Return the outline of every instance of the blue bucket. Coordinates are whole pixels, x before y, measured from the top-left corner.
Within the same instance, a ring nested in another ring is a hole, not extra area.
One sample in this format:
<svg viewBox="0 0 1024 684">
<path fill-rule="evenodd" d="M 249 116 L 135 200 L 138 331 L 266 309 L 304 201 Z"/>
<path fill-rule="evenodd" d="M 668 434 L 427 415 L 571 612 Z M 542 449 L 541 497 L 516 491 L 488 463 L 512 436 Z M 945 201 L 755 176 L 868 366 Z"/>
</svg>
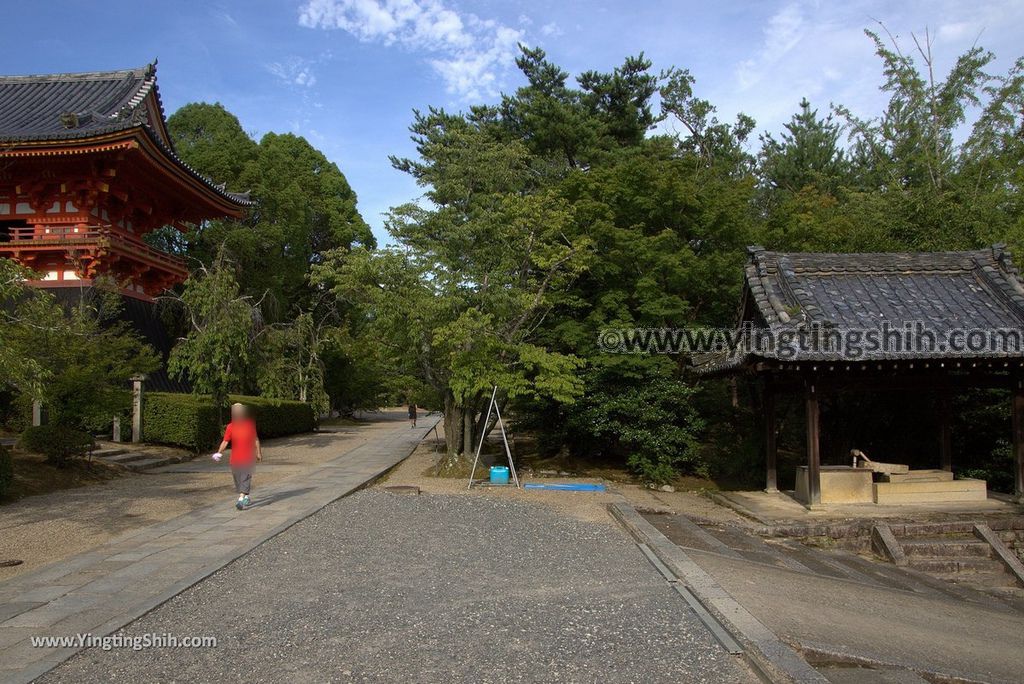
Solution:
<svg viewBox="0 0 1024 684">
<path fill-rule="evenodd" d="M 491 484 L 501 484 L 505 485 L 509 484 L 510 472 L 509 468 L 504 466 L 491 466 L 489 472 L 489 476 Z"/>
</svg>

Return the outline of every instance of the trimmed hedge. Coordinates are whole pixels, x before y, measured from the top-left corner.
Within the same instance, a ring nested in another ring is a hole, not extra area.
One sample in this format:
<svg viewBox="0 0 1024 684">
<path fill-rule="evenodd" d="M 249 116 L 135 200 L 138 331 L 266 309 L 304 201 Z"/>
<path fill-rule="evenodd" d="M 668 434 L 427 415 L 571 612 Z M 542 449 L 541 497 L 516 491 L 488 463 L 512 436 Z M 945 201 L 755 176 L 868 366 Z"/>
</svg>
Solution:
<svg viewBox="0 0 1024 684">
<path fill-rule="evenodd" d="M 143 441 L 180 446 L 196 452 L 216 446 L 222 434 L 219 413 L 211 398 L 187 394 L 159 393 L 152 392 L 144 394 L 143 411 Z"/>
<path fill-rule="evenodd" d="M 230 397 L 230 401 L 245 404 L 250 410 L 256 422 L 259 435 L 263 438 L 271 438 L 313 431 L 316 427 L 316 415 L 311 405 L 305 402 L 236 395 Z"/>
<path fill-rule="evenodd" d="M 160 393 L 152 392 L 144 395 L 143 419 L 143 437 L 145 441 L 180 446 L 197 452 L 215 447 L 223 436 L 223 425 L 220 420 L 220 414 L 210 397 L 185 394 Z M 244 396 L 230 396 L 230 402 L 240 402 L 248 406 L 252 412 L 261 438 L 271 438 L 312 431 L 316 425 L 316 416 L 311 406 L 304 402 Z M 227 417 L 226 408 L 223 415 Z"/>
</svg>

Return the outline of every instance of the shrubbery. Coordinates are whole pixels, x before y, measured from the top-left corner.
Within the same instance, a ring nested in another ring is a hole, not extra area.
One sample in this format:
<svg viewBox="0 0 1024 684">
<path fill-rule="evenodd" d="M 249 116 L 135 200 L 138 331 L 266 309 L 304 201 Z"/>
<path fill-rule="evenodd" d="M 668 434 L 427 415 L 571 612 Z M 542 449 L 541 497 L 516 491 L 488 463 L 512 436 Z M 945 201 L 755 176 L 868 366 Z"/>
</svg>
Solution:
<svg viewBox="0 0 1024 684">
<path fill-rule="evenodd" d="M 161 393 L 147 393 L 145 397 L 143 412 L 143 436 L 146 441 L 180 446 L 197 452 L 216 446 L 223 433 L 222 415 L 227 419 L 227 410 L 220 411 L 209 396 Z M 312 431 L 316 424 L 315 414 L 311 406 L 303 402 L 244 396 L 232 396 L 229 401 L 243 403 L 252 410 L 261 437 L 270 438 Z"/>
<path fill-rule="evenodd" d="M 23 430 L 31 425 L 32 403 L 31 398 L 27 395 L 8 390 L 0 390 L 0 427 L 11 432 L 20 434 Z"/>
<path fill-rule="evenodd" d="M 0 498 L 4 497 L 10 490 L 13 480 L 13 462 L 9 451 L 4 446 L 0 445 Z"/>
<path fill-rule="evenodd" d="M 156 393 L 148 393 L 144 395 L 143 414 L 143 439 L 148 442 L 153 442 L 178 446 L 197 452 L 216 445 L 221 435 L 220 412 L 210 398 L 188 394 Z"/>
<path fill-rule="evenodd" d="M 48 424 L 48 425 L 29 427 L 21 434 L 20 446 L 26 450 L 44 455 L 48 461 L 57 466 L 64 466 L 71 458 L 84 456 L 95 447 L 94 439 L 89 433 L 60 424 Z"/>
<path fill-rule="evenodd" d="M 242 396 L 230 396 L 231 402 L 239 402 L 245 404 L 250 409 L 257 424 L 258 431 L 261 437 L 269 438 L 314 431 L 316 425 L 316 417 L 312 406 L 308 403 L 290 400 L 279 400 L 260 397 Z"/>
<path fill-rule="evenodd" d="M 648 367 L 636 366 L 629 385 L 622 381 L 622 376 L 612 375 L 613 383 L 604 384 L 591 380 L 590 385 L 600 388 L 583 397 L 573 408 L 566 425 L 576 436 L 573 447 L 578 457 L 592 460 L 596 457 L 617 461 L 624 460 L 629 470 L 648 483 L 661 484 L 669 482 L 679 473 L 708 476 L 707 465 L 701 458 L 698 436 L 705 426 L 693 407 L 694 389 L 677 380 L 658 375 L 653 364 Z"/>
</svg>

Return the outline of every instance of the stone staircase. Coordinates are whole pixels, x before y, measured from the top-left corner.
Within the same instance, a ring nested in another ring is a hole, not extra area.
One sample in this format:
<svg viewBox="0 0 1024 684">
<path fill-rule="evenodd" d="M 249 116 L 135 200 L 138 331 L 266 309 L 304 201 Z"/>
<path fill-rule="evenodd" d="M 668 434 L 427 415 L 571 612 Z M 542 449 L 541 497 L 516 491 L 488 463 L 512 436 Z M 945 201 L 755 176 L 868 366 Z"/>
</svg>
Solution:
<svg viewBox="0 0 1024 684">
<path fill-rule="evenodd" d="M 905 540 L 901 542 L 907 561 L 907 567 L 928 573 L 940 579 L 973 587 L 994 593 L 1007 593 L 1024 598 L 1024 590 L 986 541 L 961 535 Z"/>
<path fill-rule="evenodd" d="M 832 577 L 858 583 L 956 599 L 1002 609 L 1024 612 L 1024 585 L 1020 585 L 990 544 L 975 534 L 973 521 L 926 525 L 893 525 L 889 534 L 899 549 L 900 561 L 895 563 L 878 549 L 872 550 L 870 523 L 861 535 L 834 539 L 822 546 L 806 543 L 808 539 L 793 535 L 767 537 L 734 526 L 695 521 L 676 514 L 646 513 L 644 517 L 672 541 L 681 546 L 825 577 Z M 992 524 L 999 528 L 990 532 L 1009 545 L 1014 542 L 1024 549 L 1024 518 Z"/>
<path fill-rule="evenodd" d="M 1024 562 L 1024 529 L 1003 529 L 1001 530 L 995 530 L 996 533 L 1009 550 L 1010 550 L 1016 555 L 1018 559 Z"/>
<path fill-rule="evenodd" d="M 141 472 L 166 465 L 176 463 L 177 459 L 170 457 L 155 457 L 148 454 L 133 452 L 126 448 L 112 443 L 102 445 L 92 452 L 92 456 L 106 463 L 119 466 L 134 472 Z"/>
<path fill-rule="evenodd" d="M 1024 530 L 1009 526 L 998 531 L 968 522 L 939 525 L 909 525 L 895 528 L 889 537 L 891 548 L 875 548 L 882 556 L 903 567 L 925 573 L 941 580 L 1017 601 L 1024 600 L 1024 578 L 1021 573 L 1019 546 L 1024 546 Z"/>
</svg>

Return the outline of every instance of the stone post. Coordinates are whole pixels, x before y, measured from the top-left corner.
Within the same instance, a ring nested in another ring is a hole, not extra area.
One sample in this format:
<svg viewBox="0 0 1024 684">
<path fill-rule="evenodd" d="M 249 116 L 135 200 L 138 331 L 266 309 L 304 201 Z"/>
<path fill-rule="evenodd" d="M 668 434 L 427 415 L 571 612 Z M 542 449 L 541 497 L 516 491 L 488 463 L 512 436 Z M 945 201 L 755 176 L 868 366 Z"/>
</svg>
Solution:
<svg viewBox="0 0 1024 684">
<path fill-rule="evenodd" d="M 142 440 L 142 413 L 143 391 L 143 383 L 145 376 L 140 374 L 132 377 L 132 443 L 140 443 Z"/>
<path fill-rule="evenodd" d="M 121 420 L 120 416 L 114 416 L 113 419 L 112 436 L 112 440 L 116 443 L 122 442 L 121 425 Z"/>
<path fill-rule="evenodd" d="M 32 405 L 32 426 L 37 427 L 42 425 L 42 406 L 40 400 L 33 400 Z"/>
</svg>

